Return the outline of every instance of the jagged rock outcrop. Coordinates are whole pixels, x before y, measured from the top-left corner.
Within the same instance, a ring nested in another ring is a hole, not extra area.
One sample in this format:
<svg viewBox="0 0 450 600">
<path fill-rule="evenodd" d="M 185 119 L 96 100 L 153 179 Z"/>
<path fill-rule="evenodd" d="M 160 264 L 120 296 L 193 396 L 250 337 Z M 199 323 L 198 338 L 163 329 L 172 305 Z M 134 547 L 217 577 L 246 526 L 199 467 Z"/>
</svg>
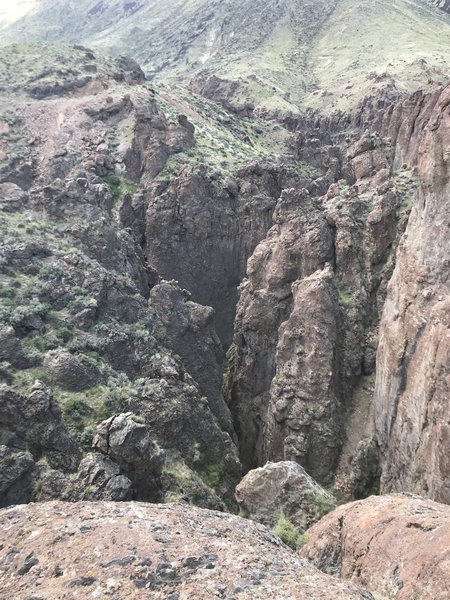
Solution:
<svg viewBox="0 0 450 600">
<path fill-rule="evenodd" d="M 407 220 L 408 208 L 392 168 L 394 149 L 388 139 L 365 133 L 360 140 L 350 144 L 346 156 L 337 145 L 327 153 L 336 157 L 324 180 L 331 184 L 325 196 L 319 197 L 303 192 L 285 190 L 277 204 L 273 217 L 274 224 L 248 261 L 247 279 L 241 286 L 235 326 L 234 343 L 229 354 L 228 395 L 241 442 L 241 457 L 248 468 L 267 461 L 287 459 L 299 462 L 320 482 L 330 482 L 336 471 L 344 437 L 344 425 L 352 406 L 353 390 L 357 390 L 361 377 L 371 378 L 375 368 L 376 329 L 385 294 L 386 285 L 392 271 L 392 255 Z M 412 185 L 407 172 L 401 181 L 408 193 Z M 349 180 L 339 179 L 346 172 Z"/>
<path fill-rule="evenodd" d="M 343 494 L 359 497 L 378 489 L 381 472 L 383 489 L 427 489 L 442 500 L 448 496 L 446 445 L 445 380 L 446 366 L 446 217 L 444 199 L 448 194 L 448 92 L 436 90 L 429 97 L 420 92 L 402 100 L 389 76 L 370 75 L 370 81 L 381 91 L 366 98 L 353 115 L 340 111 L 326 117 L 310 110 L 302 116 L 256 107 L 234 114 L 189 90 L 152 89 L 132 62 L 90 64 L 96 60 L 85 48 L 64 49 L 49 58 L 63 70 L 59 87 L 56 68 L 30 75 L 32 51 L 23 62 L 19 49 L 8 54 L 9 70 L 18 76 L 15 111 L 1 109 L 0 151 L 6 159 L 0 167 L 0 256 L 1 292 L 0 375 L 14 388 L 27 391 L 38 377 L 51 385 L 75 444 L 86 453 L 78 474 L 77 465 L 40 465 L 35 497 L 126 499 L 157 496 L 138 492 L 139 484 L 123 456 L 89 452 L 97 424 L 125 413 L 135 414 L 166 456 L 154 487 L 163 499 L 181 499 L 214 508 L 234 507 L 233 489 L 242 476 L 237 444 L 246 470 L 272 460 L 296 460 L 320 483 L 336 481 Z M 376 367 L 378 323 L 396 260 L 398 265 L 388 295 Z M 18 448 L 17 471 L 28 478 L 28 447 Z M 52 100 L 27 96 L 30 83 L 50 89 Z M 397 253 L 398 243 L 416 201 L 408 232 Z M 427 361 L 414 362 L 414 342 Z M 428 477 L 421 473 L 432 455 L 433 465 Z M 234 341 L 225 362 L 219 338 L 225 348 Z M 434 360 L 437 369 L 431 378 L 425 371 Z M 429 254 L 435 240 L 440 244 L 433 260 Z M 371 401 L 375 384 L 375 432 Z M 68 58 L 73 71 L 61 64 Z M 220 385 L 224 366 L 225 386 Z"/>
<path fill-rule="evenodd" d="M 80 454 L 76 443 L 65 426 L 60 408 L 53 395 L 51 390 L 40 381 L 35 381 L 28 395 L 19 395 L 7 386 L 0 386 L 0 418 L 3 434 L 10 448 L 20 450 L 28 449 L 37 461 L 44 456 L 51 467 L 69 470 L 75 470 L 80 460 Z"/>
<path fill-rule="evenodd" d="M 176 279 L 184 289 L 191 291 L 193 301 L 215 308 L 215 326 L 225 346 L 229 346 L 237 299 L 237 287 L 245 273 L 246 263 L 258 242 L 264 237 L 272 222 L 272 213 L 282 189 L 290 184 L 307 185 L 308 179 L 288 168 L 259 164 L 253 164 L 240 169 L 236 178 L 218 179 L 218 174 L 209 171 L 205 164 L 194 168 L 186 167 L 179 172 L 174 183 L 164 186 L 159 183 L 153 186 L 146 217 L 146 254 L 148 263 L 166 279 Z"/>
<path fill-rule="evenodd" d="M 145 261 L 145 214 L 149 197 L 148 187 L 172 155 L 188 151 L 195 142 L 195 129 L 184 115 L 166 117 L 153 93 L 138 76 L 127 80 L 127 89 L 117 85 L 115 74 L 99 61 L 95 81 L 75 93 L 56 91 L 52 100 L 26 100 L 19 85 L 17 112 L 1 114 L 0 129 L 15 132 L 16 140 L 3 135 L 0 144 L 15 159 L 2 164 L 0 175 L 1 205 L 0 223 L 1 327 L 0 376 L 13 387 L 28 390 L 36 377 L 50 385 L 76 449 L 67 454 L 78 461 L 69 467 L 43 462 L 29 475 L 28 445 L 17 454 L 17 474 L 22 473 L 27 494 L 16 495 L 19 501 L 60 497 L 72 501 L 83 499 L 182 499 L 214 508 L 236 507 L 233 492 L 241 473 L 232 421 L 220 390 L 222 352 L 212 321 L 213 309 L 187 301 L 178 286 L 155 285 L 162 277 Z M 142 440 L 132 437 L 124 453 L 104 456 L 90 452 L 96 426 L 104 420 L 130 411 L 143 421 L 132 429 L 151 430 L 151 439 L 166 451 L 167 461 L 147 477 L 136 472 L 147 468 L 136 454 Z M 42 48 L 42 61 L 49 61 L 48 81 L 55 77 L 55 65 L 81 53 L 85 57 L 86 49 L 63 48 L 56 58 L 48 47 Z M 30 70 L 27 74 L 17 56 L 17 77 L 30 77 L 32 48 L 25 59 Z M 121 59 L 121 69 L 133 71 L 136 66 Z M 64 70 L 64 80 L 78 77 L 75 68 L 72 74 Z M 14 493 L 6 501 L 14 502 Z"/>
<path fill-rule="evenodd" d="M 165 340 L 166 346 L 181 357 L 184 364 L 194 379 L 198 383 L 200 392 L 207 398 L 213 414 L 217 418 L 221 428 L 233 435 L 233 427 L 231 414 L 221 394 L 223 353 L 221 344 L 214 327 L 214 311 L 211 307 L 198 304 L 191 301 L 189 292 L 180 288 L 176 282 L 169 282 L 163 281 L 152 288 L 150 298 L 157 318 L 160 334 Z"/>
<path fill-rule="evenodd" d="M 44 370 L 46 375 L 52 383 L 57 385 L 61 388 L 71 391 L 82 391 L 92 387 L 100 381 L 100 374 L 93 363 L 90 362 L 87 356 L 79 355 L 76 357 L 63 349 L 56 349 L 48 352 L 43 361 Z"/>
<path fill-rule="evenodd" d="M 57 499 L 73 502 L 77 502 L 85 500 L 96 500 L 121 501 L 132 500 L 136 495 L 136 490 L 132 482 L 122 471 L 118 464 L 98 453 L 88 453 L 80 463 L 77 473 L 70 476 L 56 470 L 46 470 L 41 473 L 34 486 L 33 500 L 41 502 Z"/>
<path fill-rule="evenodd" d="M 79 599 L 110 596 L 123 598 L 186 599 L 210 598 L 267 600 L 276 597 L 300 600 L 320 597 L 326 600 L 372 600 L 372 595 L 352 583 L 342 582 L 322 573 L 292 552 L 264 527 L 238 517 L 181 505 L 153 505 L 137 503 L 82 502 L 75 505 L 53 502 L 4 509 L 0 514 L 2 554 L 0 582 L 3 594 L 22 600 L 33 597 L 60 597 L 76 595 Z M 22 536 L 29 528 L 32 535 Z"/>
<path fill-rule="evenodd" d="M 35 485 L 46 466 L 65 472 L 75 472 L 82 457 L 77 442 L 69 432 L 63 420 L 60 408 L 54 398 L 50 389 L 40 382 L 36 380 L 28 396 L 16 394 L 9 386 L 0 385 L 0 432 L 1 436 L 0 457 L 0 505 L 4 506 L 11 503 L 30 501 L 35 491 Z"/>
<path fill-rule="evenodd" d="M 417 200 L 413 207 L 407 228 L 397 252 L 396 265 L 389 287 L 380 327 L 380 337 L 377 356 L 377 371 L 374 398 L 375 425 L 382 458 L 382 490 L 387 491 L 400 491 L 425 492 L 438 501 L 450 502 L 450 466 L 449 389 L 447 372 L 450 358 L 449 247 L 450 146 L 450 88 L 448 87 L 429 96 L 417 95 L 414 108 L 410 102 L 399 107 L 398 112 L 413 112 L 414 120 L 398 134 L 399 142 L 398 159 L 416 163 L 419 183 Z M 391 128 L 396 121 L 394 114 L 388 122 Z"/>
<path fill-rule="evenodd" d="M 240 508 L 247 517 L 273 528 L 281 517 L 285 517 L 291 521 L 294 526 L 303 531 L 313 524 L 329 511 L 335 507 L 335 500 L 332 495 L 314 481 L 298 463 L 286 461 L 275 463 L 268 463 L 263 467 L 249 471 L 236 488 L 236 498 Z"/>
<path fill-rule="evenodd" d="M 152 438 L 150 429 L 131 413 L 116 415 L 98 425 L 96 435 L 93 440 L 93 449 L 109 458 L 121 468 L 122 473 L 132 481 L 136 497 L 141 500 L 152 501 L 158 500 L 160 493 L 160 486 L 159 482 L 164 461 L 164 454 Z"/>
<path fill-rule="evenodd" d="M 400 495 L 375 497 L 341 506 L 307 531 L 307 543 L 299 553 L 327 573 L 361 583 L 374 593 L 397 600 L 409 600 L 416 597 L 425 600 L 444 600 L 450 596 L 450 586 L 447 574 L 450 568 L 450 556 L 448 550 L 450 539 L 450 507 L 420 498 Z"/>
</svg>

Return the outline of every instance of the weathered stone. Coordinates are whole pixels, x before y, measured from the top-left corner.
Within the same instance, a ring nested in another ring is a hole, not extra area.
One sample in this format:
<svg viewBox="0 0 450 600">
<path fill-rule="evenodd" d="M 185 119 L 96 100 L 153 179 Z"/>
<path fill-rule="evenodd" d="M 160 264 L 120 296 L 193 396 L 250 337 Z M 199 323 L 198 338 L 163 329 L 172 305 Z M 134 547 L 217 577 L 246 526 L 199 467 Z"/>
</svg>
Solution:
<svg viewBox="0 0 450 600">
<path fill-rule="evenodd" d="M 100 374 L 96 368 L 86 357 L 81 355 L 75 356 L 64 349 L 60 349 L 49 351 L 45 357 L 44 362 L 44 367 L 47 375 L 52 382 L 62 388 L 71 391 L 81 391 L 91 387 L 100 381 Z"/>
<path fill-rule="evenodd" d="M 416 497 L 400 496 L 373 497 L 339 507 L 307 531 L 307 543 L 301 550 L 301 555 L 312 561 L 315 566 L 328 573 L 358 582 L 380 596 L 406 600 L 416 597 L 426 600 L 444 600 L 450 596 L 450 585 L 447 574 L 450 568 L 450 558 L 447 551 L 450 541 L 450 507 Z"/>
<path fill-rule="evenodd" d="M 9 363 L 14 367 L 21 369 L 29 367 L 31 362 L 25 354 L 20 341 L 15 335 L 13 327 L 0 327 L 0 362 L 5 361 Z"/>
<path fill-rule="evenodd" d="M 181 505 L 154 505 L 142 503 L 82 502 L 76 503 L 51 502 L 9 508 L 0 512 L 0 543 L 2 547 L 2 593 L 9 598 L 32 597 L 62 597 L 72 593 L 81 599 L 92 598 L 92 594 L 160 600 L 239 597 L 266 600 L 276 597 L 303 600 L 320 597 L 324 600 L 373 600 L 371 594 L 349 582 L 342 582 L 322 573 L 290 550 L 263 526 L 235 516 Z M 24 575 L 18 577 L 18 571 L 35 563 Z M 29 527 L 31 534 L 24 536 Z"/>
<path fill-rule="evenodd" d="M 67 429 L 62 419 L 62 415 L 50 389 L 45 386 L 42 382 L 36 381 L 32 387 L 29 396 L 22 396 L 17 394 L 10 388 L 6 386 L 0 386 L 0 426 L 12 434 L 9 444 L 13 448 L 22 449 L 27 448 L 37 460 L 44 456 L 51 467 L 71 471 L 75 471 L 80 460 L 80 452 L 76 442 Z"/>
<path fill-rule="evenodd" d="M 428 494 L 437 501 L 450 502 L 450 417 L 448 368 L 450 357 L 450 312 L 449 295 L 450 215 L 448 204 L 450 192 L 450 166 L 448 152 L 450 141 L 450 116 L 449 109 L 450 86 L 425 98 L 419 94 L 415 105 L 409 100 L 396 108 L 404 118 L 412 111 L 416 122 L 414 129 L 402 125 L 396 135 L 400 140 L 401 159 L 411 161 L 417 165 L 419 179 L 418 200 L 413 207 L 407 228 L 397 252 L 395 271 L 389 285 L 381 322 L 374 401 L 376 432 L 380 449 L 382 472 L 381 486 L 383 491 L 408 491 Z M 393 113 L 385 126 L 394 129 L 399 115 Z"/>
<path fill-rule="evenodd" d="M 159 481 L 164 460 L 164 455 L 156 442 L 152 439 L 149 427 L 142 423 L 131 413 L 127 413 L 114 416 L 98 425 L 96 435 L 93 441 L 93 448 L 109 458 L 120 467 L 122 473 L 132 481 L 137 499 L 149 501 L 157 501 L 160 488 Z"/>
<path fill-rule="evenodd" d="M 299 529 L 303 531 L 318 520 L 327 512 L 335 507 L 335 500 L 331 494 L 325 490 L 311 478 L 301 466 L 294 462 L 284 461 L 276 463 L 267 463 L 264 467 L 249 471 L 236 488 L 236 498 L 240 507 L 249 518 L 271 527 L 275 526 L 281 515 L 285 516 Z"/>
<path fill-rule="evenodd" d="M 0 448 L 0 506 L 3 507 L 12 504 L 29 502 L 31 498 L 31 491 L 35 466 L 33 458 L 29 453 L 13 451 L 12 449 L 2 445 Z"/>
<path fill-rule="evenodd" d="M 13 183 L 0 183 L 0 205 L 4 211 L 13 212 L 22 210 L 28 205 L 28 196 L 19 186 Z"/>
</svg>

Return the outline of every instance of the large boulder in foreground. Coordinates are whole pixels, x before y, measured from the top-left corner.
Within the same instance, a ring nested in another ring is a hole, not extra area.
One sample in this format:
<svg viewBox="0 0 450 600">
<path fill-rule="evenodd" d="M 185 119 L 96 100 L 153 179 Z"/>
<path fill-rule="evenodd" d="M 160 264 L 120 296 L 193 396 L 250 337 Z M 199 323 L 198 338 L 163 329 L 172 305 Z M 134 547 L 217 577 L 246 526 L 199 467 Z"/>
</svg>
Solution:
<svg viewBox="0 0 450 600">
<path fill-rule="evenodd" d="M 291 461 L 282 461 L 278 462 L 269 462 L 263 467 L 249 471 L 236 488 L 236 498 L 239 505 L 249 518 L 271 527 L 275 526 L 281 515 L 285 516 L 297 527 L 303 531 L 322 517 L 325 513 L 334 508 L 336 503 L 333 496 L 312 479 L 300 465 Z"/>
<path fill-rule="evenodd" d="M 416 598 L 422 600 L 449 600 L 450 590 L 450 506 L 411 496 L 394 495 L 370 498 L 341 506 L 324 518 L 307 532 L 308 543 L 301 549 L 301 555 L 309 559 L 318 567 L 325 572 L 358 582 L 374 592 L 393 600 L 409 600 Z"/>
<path fill-rule="evenodd" d="M 51 502 L 13 507 L 0 511 L 0 585 L 3 597 L 21 600 L 38 597 L 47 600 L 56 598 L 79 599 L 133 598 L 159 600 L 192 600 L 216 598 L 243 600 L 283 599 L 300 600 L 373 600 L 371 595 L 352 584 L 339 581 L 322 573 L 292 552 L 263 526 L 232 515 L 180 505 L 155 505 L 140 503 L 86 502 L 76 503 Z"/>
</svg>

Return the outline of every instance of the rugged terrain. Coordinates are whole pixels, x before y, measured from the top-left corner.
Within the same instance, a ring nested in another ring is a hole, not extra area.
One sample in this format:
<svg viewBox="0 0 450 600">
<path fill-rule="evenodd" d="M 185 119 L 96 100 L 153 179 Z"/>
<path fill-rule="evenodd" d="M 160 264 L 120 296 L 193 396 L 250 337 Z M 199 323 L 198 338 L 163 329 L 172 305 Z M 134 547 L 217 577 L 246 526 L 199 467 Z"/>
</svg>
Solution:
<svg viewBox="0 0 450 600">
<path fill-rule="evenodd" d="M 70 505 L 55 503 L 3 510 L 1 518 L 13 521 L 10 547 L 26 523 L 38 518 L 45 538 L 45 520 L 85 519 L 104 510 L 125 541 L 124 521 L 167 521 L 162 530 L 210 519 L 224 524 L 248 561 L 261 561 L 275 539 L 264 529 L 233 517 L 178 505 L 115 504 L 111 501 L 190 504 L 213 510 L 241 513 L 273 529 L 294 549 L 308 541 L 306 552 L 319 566 L 359 580 L 376 594 L 399 599 L 424 587 L 420 571 L 400 572 L 390 559 L 387 575 L 371 567 L 345 566 L 346 548 L 335 547 L 348 511 L 377 532 L 393 516 L 392 534 L 402 527 L 404 511 L 441 511 L 443 532 L 449 515 L 431 502 L 389 496 L 348 505 L 313 525 L 338 503 L 381 493 L 410 492 L 449 504 L 449 302 L 450 94 L 448 66 L 450 22 L 446 3 L 396 2 L 270 2 L 250 7 L 248 3 L 168 2 L 157 12 L 151 2 L 19 3 L 17 13 L 1 12 L 2 42 L 21 41 L 0 47 L 0 506 L 60 500 L 79 503 L 80 517 Z M 208 586 L 206 555 L 226 557 L 201 538 L 186 566 L 163 557 L 176 533 L 167 533 L 167 543 L 145 568 L 144 588 L 154 584 L 161 597 L 188 598 L 197 585 Z M 310 597 L 308 585 L 324 586 L 323 597 L 372 597 L 323 577 L 279 545 L 287 597 Z M 33 533 L 24 561 L 2 548 L 6 583 L 14 596 L 41 582 Z M 210 580 L 219 597 L 270 597 L 273 572 L 234 590 L 234 581 Z M 95 586 L 100 598 L 111 578 L 62 569 L 53 585 Z M 411 546 L 437 564 L 426 525 L 413 526 Z M 111 544 L 111 565 L 133 570 L 137 553 L 122 554 Z M 294 592 L 292 570 L 304 573 L 304 587 Z M 66 558 L 86 550 L 78 535 Z M 121 594 L 141 594 L 131 576 Z M 436 574 L 431 594 L 446 594 Z M 103 523 L 101 546 L 108 549 L 108 530 Z M 374 562 L 389 545 L 381 540 Z M 316 530 L 327 548 L 317 550 Z M 23 582 L 13 574 L 25 568 Z"/>
<path fill-rule="evenodd" d="M 143 66 L 148 76 L 163 80 L 170 79 L 173 85 L 185 84 L 219 96 L 223 102 L 241 107 L 258 106 L 266 110 L 299 111 L 300 106 L 320 107 L 325 110 L 354 107 L 360 98 L 381 87 L 395 86 L 402 92 L 411 92 L 435 82 L 445 83 L 449 77 L 450 27 L 447 15 L 437 7 L 448 8 L 447 3 L 416 0 L 361 0 L 305 0 L 301 2 L 294 0 L 172 0 L 168 1 L 146 0 L 81 0 L 77 2 L 62 0 L 31 0 L 18 6 L 10 4 L 0 16 L 1 45 L 42 40 L 56 42 L 81 43 L 100 50 L 120 54 L 125 50 Z"/>
<path fill-rule="evenodd" d="M 447 238 L 445 229 L 448 188 L 448 87 L 404 98 L 392 89 L 365 99 L 352 114 L 263 117 L 238 115 L 195 93 L 152 87 L 132 59 L 101 59 L 83 47 L 36 45 L 3 49 L 2 183 L 2 353 L 4 382 L 4 414 L 10 414 L 14 393 L 28 412 L 35 380 L 62 409 L 62 420 L 82 453 L 89 451 L 98 424 L 114 414 L 129 414 L 144 424 L 164 455 L 154 498 L 187 496 L 191 501 L 233 505 L 233 488 L 244 471 L 270 460 L 295 460 L 321 484 L 335 483 L 338 493 L 358 498 L 379 489 L 424 492 L 448 502 L 445 421 L 425 416 L 432 411 L 444 411 L 446 351 Z M 4 416 L 2 439 L 10 452 L 31 450 L 36 465 L 24 498 L 39 497 L 51 447 L 42 435 L 22 432 L 14 417 Z M 421 384 L 411 381 L 417 418 L 398 446 L 395 430 L 410 418 L 412 400 L 405 385 L 422 373 L 414 364 L 416 330 L 425 331 L 417 357 L 430 356 L 436 376 L 424 376 Z M 428 451 L 436 457 L 436 467 L 419 473 Z M 393 318 L 406 333 L 391 336 Z M 403 303 L 413 318 L 397 319 Z M 406 278 L 422 281 L 420 295 Z M 431 432 L 416 442 L 425 422 Z M 402 459 L 412 472 L 405 475 Z M 130 476 L 122 460 L 122 475 Z"/>
</svg>

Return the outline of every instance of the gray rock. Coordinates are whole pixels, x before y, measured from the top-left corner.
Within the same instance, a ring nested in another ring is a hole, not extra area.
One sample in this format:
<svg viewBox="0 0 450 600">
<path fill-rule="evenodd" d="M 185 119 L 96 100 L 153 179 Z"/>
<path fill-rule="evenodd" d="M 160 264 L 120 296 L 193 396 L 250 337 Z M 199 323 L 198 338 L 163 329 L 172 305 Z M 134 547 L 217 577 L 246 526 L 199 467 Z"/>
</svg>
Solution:
<svg viewBox="0 0 450 600">
<path fill-rule="evenodd" d="M 23 210 L 28 203 L 28 195 L 17 185 L 13 183 L 0 183 L 0 205 L 2 209 L 8 212 L 13 212 Z"/>
<path fill-rule="evenodd" d="M 78 445 L 63 423 L 61 412 L 53 397 L 51 390 L 37 380 L 28 396 L 19 395 L 7 386 L 0 386 L 0 429 L 4 442 L 8 447 L 4 446 L 1 473 L 4 481 L 0 488 L 0 501 L 3 505 L 28 501 L 32 498 L 44 467 L 39 461 L 44 458 L 44 464 L 53 469 L 59 469 L 65 472 L 75 472 L 82 457 Z"/>
<path fill-rule="evenodd" d="M 122 471 L 133 483 L 137 498 L 141 500 L 154 501 L 158 498 L 160 487 L 159 481 L 164 460 L 164 455 L 156 442 L 152 439 L 151 432 L 148 426 L 138 421 L 131 412 L 114 416 L 98 425 L 96 435 L 93 441 L 93 447 L 96 451 L 100 452 L 119 465 Z"/>
<path fill-rule="evenodd" d="M 71 391 L 81 391 L 89 388 L 98 383 L 101 377 L 97 369 L 88 358 L 82 355 L 76 356 L 64 349 L 60 349 L 52 350 L 47 353 L 44 359 L 44 368 L 47 375 L 52 382 L 63 389 Z"/>
<path fill-rule="evenodd" d="M 5 361 L 9 363 L 14 367 L 20 369 L 31 367 L 31 362 L 24 353 L 20 340 L 15 335 L 13 327 L 0 327 L 0 362 Z"/>
<path fill-rule="evenodd" d="M 0 446 L 0 508 L 12 504 L 17 504 L 29 502 L 31 497 L 31 489 L 33 478 L 35 463 L 31 455 L 25 452 L 16 452 L 5 446 Z"/>
<path fill-rule="evenodd" d="M 334 497 L 311 478 L 301 466 L 294 462 L 288 461 L 274 463 L 269 462 L 263 467 L 250 471 L 243 479 L 236 488 L 236 498 L 240 507 L 251 519 L 271 527 L 275 526 L 282 513 L 297 527 L 303 532 L 337 504 Z"/>
</svg>

